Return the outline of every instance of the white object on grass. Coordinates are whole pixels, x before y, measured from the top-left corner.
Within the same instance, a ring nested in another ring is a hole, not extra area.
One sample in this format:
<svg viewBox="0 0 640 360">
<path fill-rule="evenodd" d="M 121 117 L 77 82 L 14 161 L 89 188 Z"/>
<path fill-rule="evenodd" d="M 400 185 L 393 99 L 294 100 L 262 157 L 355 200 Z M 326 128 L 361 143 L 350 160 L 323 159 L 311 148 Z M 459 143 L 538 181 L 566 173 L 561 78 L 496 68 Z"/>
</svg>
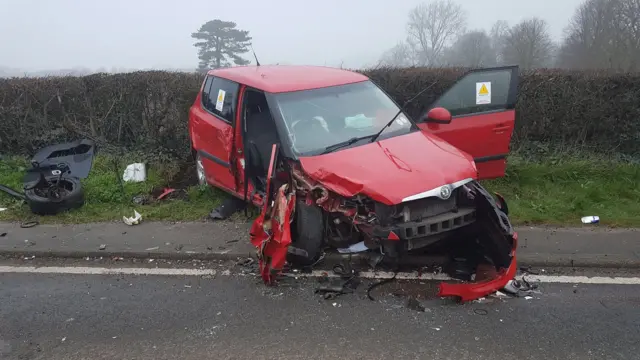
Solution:
<svg viewBox="0 0 640 360">
<path fill-rule="evenodd" d="M 582 223 L 587 224 L 594 224 L 599 223 L 599 216 L 586 216 L 581 218 Z"/>
<path fill-rule="evenodd" d="M 146 180 L 146 168 L 144 163 L 134 163 L 128 165 L 125 170 L 123 176 L 123 180 L 126 182 L 141 182 Z"/>
<path fill-rule="evenodd" d="M 139 224 L 142 220 L 142 218 L 141 214 L 134 210 L 134 215 L 133 217 L 129 217 L 123 216 L 123 222 L 128 225 L 130 226 Z"/>
</svg>

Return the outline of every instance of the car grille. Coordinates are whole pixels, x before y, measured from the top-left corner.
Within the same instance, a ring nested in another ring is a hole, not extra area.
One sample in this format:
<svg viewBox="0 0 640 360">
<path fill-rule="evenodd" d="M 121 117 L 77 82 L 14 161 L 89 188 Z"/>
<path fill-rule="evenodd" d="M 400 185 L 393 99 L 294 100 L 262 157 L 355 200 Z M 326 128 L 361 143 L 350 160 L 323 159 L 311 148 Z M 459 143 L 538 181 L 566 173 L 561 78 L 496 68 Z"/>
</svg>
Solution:
<svg viewBox="0 0 640 360">
<path fill-rule="evenodd" d="M 458 189 L 454 189 L 449 199 L 445 200 L 435 197 L 419 199 L 399 204 L 397 209 L 398 213 L 402 213 L 405 215 L 404 222 L 411 221 L 418 221 L 426 218 L 435 216 L 455 210 L 457 207 L 457 201 L 456 201 Z M 408 210 L 408 219 L 406 214 Z"/>
</svg>

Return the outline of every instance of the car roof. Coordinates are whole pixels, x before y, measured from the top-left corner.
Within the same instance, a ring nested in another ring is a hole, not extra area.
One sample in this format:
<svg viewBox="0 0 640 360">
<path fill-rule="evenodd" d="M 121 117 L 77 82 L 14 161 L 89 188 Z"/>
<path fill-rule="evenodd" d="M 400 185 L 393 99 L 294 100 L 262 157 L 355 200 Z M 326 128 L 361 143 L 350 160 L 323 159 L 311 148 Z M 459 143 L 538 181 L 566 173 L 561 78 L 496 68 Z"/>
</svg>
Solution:
<svg viewBox="0 0 640 360">
<path fill-rule="evenodd" d="M 266 92 L 275 93 L 298 91 L 341 85 L 349 84 L 368 80 L 368 77 L 359 73 L 335 68 L 316 66 L 284 65 L 263 65 L 259 66 L 242 66 L 219 69 L 209 71 L 208 74 L 240 83 Z"/>
</svg>

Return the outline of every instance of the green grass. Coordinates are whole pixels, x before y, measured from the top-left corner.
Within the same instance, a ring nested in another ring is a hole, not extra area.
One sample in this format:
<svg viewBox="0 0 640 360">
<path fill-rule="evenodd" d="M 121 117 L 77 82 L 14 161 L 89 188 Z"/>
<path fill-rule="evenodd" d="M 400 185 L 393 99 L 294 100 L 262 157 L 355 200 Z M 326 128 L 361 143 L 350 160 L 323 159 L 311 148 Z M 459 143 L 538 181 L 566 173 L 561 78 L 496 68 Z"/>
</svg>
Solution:
<svg viewBox="0 0 640 360">
<path fill-rule="evenodd" d="M 640 165 L 627 163 L 596 160 L 585 161 L 556 158 L 548 161 L 526 162 L 514 156 L 509 161 L 507 176 L 501 179 L 485 181 L 484 185 L 490 190 L 499 192 L 507 199 L 514 224 L 544 224 L 572 226 L 581 226 L 580 217 L 588 215 L 599 215 L 602 224 L 617 227 L 640 227 Z M 175 163 L 167 162 L 150 163 L 148 167 L 148 180 L 143 183 L 124 183 L 121 188 L 120 181 L 124 166 L 133 159 L 120 159 L 117 172 L 114 158 L 98 156 L 89 177 L 83 181 L 86 193 L 86 205 L 80 209 L 49 217 L 41 217 L 39 221 L 47 223 L 81 223 L 107 221 L 122 221 L 122 216 L 132 216 L 134 208 L 142 214 L 144 220 L 162 220 L 183 221 L 203 219 L 221 200 L 222 192 L 204 187 L 192 186 L 186 189 L 187 195 L 184 200 L 165 200 L 150 205 L 136 206 L 131 202 L 135 195 L 148 194 L 153 190 L 182 179 L 185 175 Z M 26 163 L 23 159 L 0 160 L 0 183 L 20 190 L 22 176 Z M 33 218 L 26 205 L 10 198 L 5 193 L 0 193 L 0 207 L 9 207 L 8 211 L 0 212 L 0 220 L 9 221 Z"/>
<path fill-rule="evenodd" d="M 510 159 L 506 177 L 483 183 L 489 190 L 496 191 L 505 197 L 509 206 L 510 216 L 516 224 L 540 224 L 581 226 L 581 216 L 598 215 L 602 224 L 614 227 L 640 227 L 640 165 L 600 160 L 583 161 L 577 160 L 570 160 L 529 163 L 516 159 Z"/>
<path fill-rule="evenodd" d="M 86 202 L 82 208 L 66 212 L 55 216 L 39 217 L 40 223 L 80 223 L 114 221 L 122 221 L 122 216 L 133 216 L 134 208 L 142 215 L 144 220 L 163 220 L 182 221 L 203 219 L 219 202 L 222 196 L 221 192 L 208 187 L 192 186 L 186 188 L 181 200 L 161 200 L 148 205 L 137 205 L 133 203 L 133 198 L 138 195 L 150 194 L 154 190 L 160 189 L 174 182 L 179 182 L 185 175 L 175 163 L 169 162 L 147 164 L 147 181 L 140 183 L 128 183 L 120 181 L 125 167 L 133 159 L 121 159 L 117 162 L 113 157 L 97 156 L 94 162 L 92 170 L 88 178 L 83 180 Z M 13 158 L 8 160 L 0 161 L 0 183 L 18 190 L 22 189 L 22 177 L 26 164 L 26 160 Z M 35 218 L 30 212 L 27 205 L 0 191 L 0 207 L 8 207 L 7 211 L 0 212 L 0 221 L 11 221 Z"/>
</svg>

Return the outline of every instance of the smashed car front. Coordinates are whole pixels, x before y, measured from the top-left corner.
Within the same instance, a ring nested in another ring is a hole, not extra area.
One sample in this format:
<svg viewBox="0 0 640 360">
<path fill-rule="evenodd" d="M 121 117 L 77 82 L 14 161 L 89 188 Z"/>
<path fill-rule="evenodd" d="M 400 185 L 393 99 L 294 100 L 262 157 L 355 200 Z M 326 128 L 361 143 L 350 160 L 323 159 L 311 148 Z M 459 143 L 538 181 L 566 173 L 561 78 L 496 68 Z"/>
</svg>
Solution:
<svg viewBox="0 0 640 360">
<path fill-rule="evenodd" d="M 437 137 L 420 131 L 376 85 L 367 81 L 359 83 L 292 93 L 278 94 L 270 99 L 279 114 L 279 129 L 290 163 L 292 188 L 298 199 L 306 199 L 306 204 L 320 207 L 324 211 L 326 222 L 326 245 L 336 248 L 347 248 L 359 244 L 361 249 L 379 249 L 388 256 L 400 258 L 412 250 L 425 247 L 445 239 L 464 238 L 467 247 L 477 247 L 477 252 L 485 255 L 477 258 L 491 259 L 491 265 L 501 272 L 514 266 L 516 236 L 506 216 L 492 198 L 477 181 L 477 170 L 471 157 Z M 460 292 L 454 288 L 451 292 Z"/>
</svg>

